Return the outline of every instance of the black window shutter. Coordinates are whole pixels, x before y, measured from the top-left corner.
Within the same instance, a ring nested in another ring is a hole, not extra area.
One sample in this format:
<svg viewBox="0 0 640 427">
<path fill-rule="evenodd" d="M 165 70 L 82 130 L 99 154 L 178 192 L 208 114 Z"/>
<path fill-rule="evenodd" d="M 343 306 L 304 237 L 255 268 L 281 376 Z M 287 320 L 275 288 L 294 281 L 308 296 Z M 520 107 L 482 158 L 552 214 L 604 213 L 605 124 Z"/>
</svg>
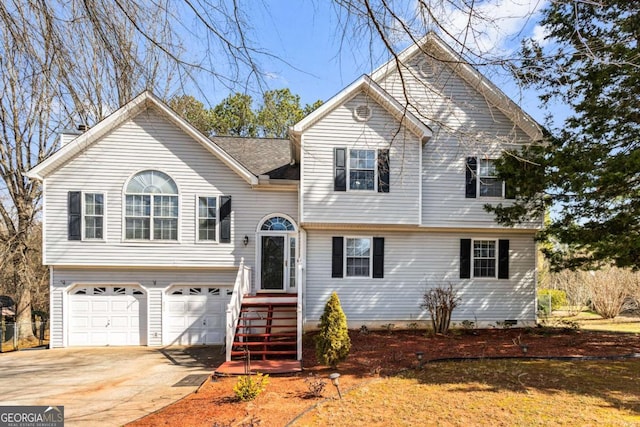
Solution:
<svg viewBox="0 0 640 427">
<path fill-rule="evenodd" d="M 231 239 L 231 196 L 221 196 L 220 199 L 220 212 L 219 210 L 220 218 L 219 222 L 220 226 L 220 243 L 230 243 Z"/>
<path fill-rule="evenodd" d="M 334 166 L 335 170 L 334 179 L 334 191 L 346 191 L 346 148 L 335 148 L 334 153 Z"/>
<path fill-rule="evenodd" d="M 466 181 L 465 198 L 476 198 L 477 186 L 477 157 L 468 157 L 466 160 Z"/>
<path fill-rule="evenodd" d="M 343 237 L 332 237 L 332 278 L 343 278 Z"/>
<path fill-rule="evenodd" d="M 81 240 L 81 223 L 82 225 L 81 216 L 81 208 L 82 196 L 81 192 L 68 192 L 68 240 Z"/>
<path fill-rule="evenodd" d="M 389 149 L 382 149 L 378 151 L 378 192 L 388 193 L 390 189 L 389 180 Z"/>
<path fill-rule="evenodd" d="M 510 185 L 508 181 L 506 182 L 505 183 L 505 198 L 508 199 L 515 199 L 516 197 L 516 189 L 514 185 Z"/>
<path fill-rule="evenodd" d="M 509 279 L 509 240 L 499 240 L 498 245 L 498 279 Z"/>
<path fill-rule="evenodd" d="M 471 243 L 471 239 L 460 239 L 460 279 L 467 279 L 471 277 L 471 249 L 472 251 Z"/>
<path fill-rule="evenodd" d="M 384 278 L 384 238 L 374 237 L 373 240 L 373 278 Z"/>
</svg>

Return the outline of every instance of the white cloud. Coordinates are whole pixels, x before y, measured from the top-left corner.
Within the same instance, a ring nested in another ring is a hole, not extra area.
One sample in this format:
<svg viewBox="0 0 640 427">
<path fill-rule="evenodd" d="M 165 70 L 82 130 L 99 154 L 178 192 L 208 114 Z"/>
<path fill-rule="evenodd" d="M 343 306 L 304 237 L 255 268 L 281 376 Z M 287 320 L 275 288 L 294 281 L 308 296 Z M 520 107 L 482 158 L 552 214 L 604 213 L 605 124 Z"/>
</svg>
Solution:
<svg viewBox="0 0 640 427">
<path fill-rule="evenodd" d="M 531 37 L 535 41 L 541 46 L 545 46 L 551 42 L 549 40 L 545 40 L 545 37 L 549 35 L 549 31 L 544 27 L 540 25 L 537 25 L 533 28 Z"/>
<path fill-rule="evenodd" d="M 525 29 L 537 21 L 539 12 L 546 4 L 548 0 L 490 0 L 475 3 L 472 9 L 459 2 L 443 2 L 439 0 L 433 0 L 427 3 L 433 5 L 431 10 L 436 12 L 441 27 L 445 29 L 456 41 L 465 43 L 467 48 L 479 54 L 488 53 L 504 53 L 513 49 L 513 42 L 531 34 L 524 34 Z M 540 36 L 543 29 L 539 29 L 537 35 Z"/>
</svg>

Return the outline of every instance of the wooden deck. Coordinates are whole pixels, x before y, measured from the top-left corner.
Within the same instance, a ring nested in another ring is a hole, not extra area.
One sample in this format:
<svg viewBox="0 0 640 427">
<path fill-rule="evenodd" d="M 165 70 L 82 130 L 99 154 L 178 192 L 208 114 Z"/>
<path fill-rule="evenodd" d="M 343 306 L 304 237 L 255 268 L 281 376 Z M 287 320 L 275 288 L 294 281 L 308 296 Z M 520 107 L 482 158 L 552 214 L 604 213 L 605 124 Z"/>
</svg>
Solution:
<svg viewBox="0 0 640 427">
<path fill-rule="evenodd" d="M 254 374 L 258 372 L 269 374 L 291 374 L 303 371 L 301 361 L 293 360 L 252 360 L 250 365 L 251 373 Z M 245 360 L 231 360 L 233 361 L 225 362 L 215 369 L 214 375 L 245 375 Z"/>
</svg>

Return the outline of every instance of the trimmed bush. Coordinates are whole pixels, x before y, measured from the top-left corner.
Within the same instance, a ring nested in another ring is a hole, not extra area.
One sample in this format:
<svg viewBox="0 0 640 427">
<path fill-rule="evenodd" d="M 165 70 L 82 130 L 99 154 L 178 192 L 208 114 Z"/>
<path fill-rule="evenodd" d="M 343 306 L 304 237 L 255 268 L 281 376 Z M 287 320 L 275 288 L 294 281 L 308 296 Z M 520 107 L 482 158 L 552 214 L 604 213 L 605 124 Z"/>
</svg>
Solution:
<svg viewBox="0 0 640 427">
<path fill-rule="evenodd" d="M 261 393 L 265 390 L 268 383 L 268 374 L 257 373 L 254 378 L 250 375 L 240 376 L 233 390 L 237 398 L 241 401 L 249 401 L 253 400 Z"/>
<path fill-rule="evenodd" d="M 420 307 L 429 311 L 432 323 L 433 330 L 435 334 L 441 334 L 446 335 L 449 329 L 453 310 L 458 306 L 460 299 L 457 294 L 457 290 L 453 288 L 453 284 L 449 283 L 448 286 L 440 285 L 434 288 L 426 290 L 423 296 L 423 301 Z"/>
<path fill-rule="evenodd" d="M 341 307 L 340 301 L 337 294 L 334 291 L 325 306 L 324 312 L 320 319 L 320 329 L 319 333 L 316 337 L 316 357 L 320 363 L 335 368 L 339 362 L 344 361 L 349 353 L 351 345 L 347 325 L 347 319 Z"/>
</svg>

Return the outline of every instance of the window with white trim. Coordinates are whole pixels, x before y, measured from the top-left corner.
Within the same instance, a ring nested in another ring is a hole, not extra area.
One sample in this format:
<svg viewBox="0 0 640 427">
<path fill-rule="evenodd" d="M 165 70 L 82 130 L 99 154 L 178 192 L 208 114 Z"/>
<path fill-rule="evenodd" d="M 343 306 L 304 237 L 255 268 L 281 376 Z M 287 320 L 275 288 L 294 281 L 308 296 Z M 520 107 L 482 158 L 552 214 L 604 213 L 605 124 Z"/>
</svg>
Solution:
<svg viewBox="0 0 640 427">
<path fill-rule="evenodd" d="M 473 276 L 481 278 L 483 277 L 492 278 L 496 278 L 497 267 L 496 269 L 497 261 L 497 244 L 496 240 L 473 240 Z"/>
<path fill-rule="evenodd" d="M 217 241 L 217 197 L 198 197 L 197 220 L 198 228 L 197 232 L 199 241 Z"/>
<path fill-rule="evenodd" d="M 358 149 L 349 149 L 349 190 L 360 190 L 375 191 L 376 187 L 376 150 Z"/>
<path fill-rule="evenodd" d="M 84 237 L 86 239 L 103 239 L 104 235 L 104 195 L 101 193 L 84 193 L 83 201 L 84 203 L 83 209 Z"/>
<path fill-rule="evenodd" d="M 504 182 L 497 178 L 495 163 L 495 161 L 491 159 L 485 159 L 479 158 L 478 185 L 478 191 L 479 197 L 503 197 L 504 191 Z"/>
<path fill-rule="evenodd" d="M 295 226 L 287 219 L 283 217 L 278 216 L 274 216 L 266 220 L 261 227 L 261 231 L 295 231 Z"/>
<path fill-rule="evenodd" d="M 346 248 L 345 253 L 346 277 L 370 277 L 371 265 L 371 238 L 345 238 L 345 244 Z"/>
<path fill-rule="evenodd" d="M 165 173 L 154 170 L 148 170 L 136 174 L 128 183 L 125 196 L 125 238 L 131 240 L 178 240 L 178 215 L 179 211 L 178 190 L 174 181 Z"/>
</svg>

